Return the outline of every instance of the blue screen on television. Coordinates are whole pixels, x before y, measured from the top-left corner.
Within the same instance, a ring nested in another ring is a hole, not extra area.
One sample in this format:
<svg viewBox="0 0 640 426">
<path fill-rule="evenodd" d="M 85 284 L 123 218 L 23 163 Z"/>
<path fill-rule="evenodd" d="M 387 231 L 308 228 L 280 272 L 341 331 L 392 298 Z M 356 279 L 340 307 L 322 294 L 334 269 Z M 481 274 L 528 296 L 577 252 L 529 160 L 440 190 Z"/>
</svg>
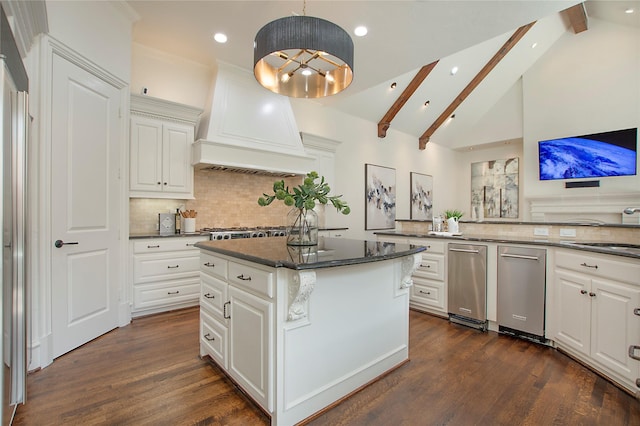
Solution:
<svg viewBox="0 0 640 426">
<path fill-rule="evenodd" d="M 540 180 L 546 180 L 636 175 L 637 169 L 637 128 L 633 128 L 595 134 L 539 141 L 539 164 Z"/>
</svg>

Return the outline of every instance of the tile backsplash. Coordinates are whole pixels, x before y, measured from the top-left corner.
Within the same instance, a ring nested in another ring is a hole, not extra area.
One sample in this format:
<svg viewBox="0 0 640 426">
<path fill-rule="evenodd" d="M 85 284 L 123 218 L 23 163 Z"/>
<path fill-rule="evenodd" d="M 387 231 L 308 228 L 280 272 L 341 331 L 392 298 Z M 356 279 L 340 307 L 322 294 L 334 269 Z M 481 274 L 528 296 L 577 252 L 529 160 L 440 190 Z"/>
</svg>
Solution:
<svg viewBox="0 0 640 426">
<path fill-rule="evenodd" d="M 130 234 L 151 233 L 157 231 L 158 213 L 174 212 L 183 205 L 186 210 L 197 210 L 196 229 L 207 227 L 221 227 L 284 226 L 287 213 L 291 208 L 276 200 L 270 206 L 262 207 L 257 204 L 257 199 L 264 193 L 271 194 L 274 181 L 283 179 L 278 177 L 224 171 L 196 170 L 194 174 L 194 200 L 130 198 Z M 302 183 L 302 177 L 283 178 L 286 186 L 293 187 Z"/>
</svg>

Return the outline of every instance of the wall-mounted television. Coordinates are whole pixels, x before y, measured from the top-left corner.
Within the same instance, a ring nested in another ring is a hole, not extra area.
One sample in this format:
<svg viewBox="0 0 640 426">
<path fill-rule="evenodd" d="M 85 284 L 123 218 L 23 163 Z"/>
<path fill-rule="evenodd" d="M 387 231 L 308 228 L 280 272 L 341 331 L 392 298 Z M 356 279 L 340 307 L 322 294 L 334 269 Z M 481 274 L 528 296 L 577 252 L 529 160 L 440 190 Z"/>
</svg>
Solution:
<svg viewBox="0 0 640 426">
<path fill-rule="evenodd" d="M 585 178 L 596 178 L 614 176 L 628 176 L 637 174 L 637 128 L 625 129 L 585 135 L 538 141 L 540 180 L 547 180 Z"/>
</svg>

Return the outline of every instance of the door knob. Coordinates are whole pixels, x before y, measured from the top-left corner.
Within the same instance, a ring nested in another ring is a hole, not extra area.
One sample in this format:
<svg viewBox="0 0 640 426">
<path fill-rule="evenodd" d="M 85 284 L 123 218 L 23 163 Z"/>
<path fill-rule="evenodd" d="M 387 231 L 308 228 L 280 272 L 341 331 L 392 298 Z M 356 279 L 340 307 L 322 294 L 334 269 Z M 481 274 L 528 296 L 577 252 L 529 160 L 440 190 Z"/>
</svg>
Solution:
<svg viewBox="0 0 640 426">
<path fill-rule="evenodd" d="M 60 248 L 65 245 L 76 245 L 80 244 L 77 242 L 64 242 L 64 241 L 57 239 L 54 244 L 56 248 Z"/>
</svg>

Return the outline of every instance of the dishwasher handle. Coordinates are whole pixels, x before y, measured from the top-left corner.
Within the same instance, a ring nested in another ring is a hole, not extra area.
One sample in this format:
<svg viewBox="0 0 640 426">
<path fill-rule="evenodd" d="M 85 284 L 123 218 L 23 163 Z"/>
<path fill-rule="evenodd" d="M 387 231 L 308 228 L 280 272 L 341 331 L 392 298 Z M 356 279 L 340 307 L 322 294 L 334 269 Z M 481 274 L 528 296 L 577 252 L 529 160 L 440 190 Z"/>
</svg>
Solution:
<svg viewBox="0 0 640 426">
<path fill-rule="evenodd" d="M 472 253 L 476 254 L 479 253 L 479 250 L 465 249 L 449 248 L 449 251 L 456 252 Z"/>
<path fill-rule="evenodd" d="M 521 255 L 515 254 L 501 253 L 500 255 L 501 257 L 512 258 L 520 259 L 533 260 L 537 261 L 540 259 L 536 256 Z"/>
</svg>

